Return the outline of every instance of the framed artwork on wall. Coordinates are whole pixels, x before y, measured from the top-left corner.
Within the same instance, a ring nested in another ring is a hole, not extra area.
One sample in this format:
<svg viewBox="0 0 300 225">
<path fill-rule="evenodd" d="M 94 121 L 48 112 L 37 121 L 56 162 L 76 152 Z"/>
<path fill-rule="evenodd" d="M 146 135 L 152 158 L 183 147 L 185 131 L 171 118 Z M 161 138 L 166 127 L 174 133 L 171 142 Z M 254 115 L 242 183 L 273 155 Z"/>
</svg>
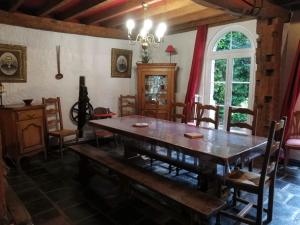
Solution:
<svg viewBox="0 0 300 225">
<path fill-rule="evenodd" d="M 132 57 L 132 52 L 131 50 L 119 49 L 112 48 L 111 55 L 111 77 L 116 77 L 129 78 L 131 77 Z"/>
<path fill-rule="evenodd" d="M 0 82 L 26 82 L 27 78 L 26 56 L 26 48 L 27 47 L 18 45 L 0 44 Z"/>
</svg>

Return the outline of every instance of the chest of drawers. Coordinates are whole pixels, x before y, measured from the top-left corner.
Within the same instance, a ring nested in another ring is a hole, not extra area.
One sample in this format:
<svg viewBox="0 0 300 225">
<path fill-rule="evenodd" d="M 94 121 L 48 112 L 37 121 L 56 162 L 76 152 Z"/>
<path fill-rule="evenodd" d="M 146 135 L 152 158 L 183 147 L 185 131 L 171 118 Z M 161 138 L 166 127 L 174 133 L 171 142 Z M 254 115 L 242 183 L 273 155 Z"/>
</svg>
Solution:
<svg viewBox="0 0 300 225">
<path fill-rule="evenodd" d="M 0 109 L 0 128 L 2 132 L 3 148 L 3 156 L 8 157 L 13 160 L 19 165 L 21 158 L 26 156 L 30 156 L 43 151 L 46 153 L 45 144 L 44 127 L 45 109 L 44 105 L 40 104 L 41 105 L 32 105 L 28 106 L 22 105 L 8 105 Z"/>
</svg>

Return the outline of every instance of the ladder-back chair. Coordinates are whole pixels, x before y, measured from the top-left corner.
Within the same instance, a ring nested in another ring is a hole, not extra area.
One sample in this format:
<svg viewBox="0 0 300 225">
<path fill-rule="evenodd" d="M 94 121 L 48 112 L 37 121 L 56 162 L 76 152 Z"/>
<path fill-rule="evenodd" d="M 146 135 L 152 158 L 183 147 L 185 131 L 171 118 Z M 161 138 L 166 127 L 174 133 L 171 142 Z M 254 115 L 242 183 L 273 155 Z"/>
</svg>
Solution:
<svg viewBox="0 0 300 225">
<path fill-rule="evenodd" d="M 78 142 L 78 130 L 65 129 L 63 125 L 63 122 L 61 109 L 60 98 L 58 97 L 56 98 L 42 98 L 42 101 L 46 108 L 45 109 L 45 116 L 46 122 L 45 120 L 48 137 L 52 136 L 53 137 L 57 138 L 59 141 L 59 148 L 61 156 L 62 159 L 63 157 L 63 152 L 64 138 L 70 136 L 75 136 L 76 142 Z"/>
<path fill-rule="evenodd" d="M 170 114 L 170 120 L 175 122 L 179 120 L 180 120 L 181 123 L 185 123 L 187 122 L 187 118 L 186 113 L 187 105 L 186 103 L 178 102 L 173 102 L 175 103 L 171 103 Z"/>
<path fill-rule="evenodd" d="M 269 132 L 268 139 L 263 161 L 262 168 L 260 173 L 255 173 L 237 169 L 225 176 L 224 182 L 226 186 L 234 189 L 233 195 L 232 204 L 228 205 L 228 209 L 236 206 L 237 202 L 247 205 L 239 213 L 235 214 L 228 210 L 224 210 L 220 212 L 217 218 L 217 224 L 220 224 L 220 214 L 247 224 L 252 224 L 259 225 L 266 224 L 272 221 L 273 207 L 274 193 L 276 174 L 278 165 L 280 149 L 282 145 L 286 122 L 286 117 L 284 117 L 278 122 L 272 121 Z M 240 197 L 237 193 L 241 191 L 249 192 L 257 195 L 257 203 L 255 204 Z M 256 208 L 256 216 L 255 220 L 245 217 L 252 207 Z M 266 186 L 269 186 L 267 208 L 264 208 L 264 194 Z M 265 221 L 263 221 L 263 212 L 267 212 L 267 217 Z"/>
<path fill-rule="evenodd" d="M 135 95 L 120 95 L 119 100 L 119 109 L 121 118 L 123 116 L 133 115 L 137 114 L 137 100 Z"/>
<path fill-rule="evenodd" d="M 109 108 L 101 107 L 96 107 L 93 112 L 93 119 L 103 119 L 110 118 L 113 116 L 109 115 L 111 112 Z M 99 139 L 113 138 L 116 144 L 115 135 L 113 133 L 107 130 L 101 129 L 97 129 L 96 131 L 95 129 L 96 143 L 98 148 L 99 146 Z M 99 115 L 102 115 L 100 118 Z M 109 116 L 104 116 L 107 115 Z"/>
<path fill-rule="evenodd" d="M 284 157 L 284 165 L 285 171 L 289 160 L 289 151 L 292 150 L 300 150 L 300 111 L 296 111 L 293 113 L 293 117 L 291 123 L 291 128 L 288 132 L 288 137 L 285 143 L 284 148 L 285 152 Z"/>
<path fill-rule="evenodd" d="M 200 126 L 200 123 L 204 122 L 207 123 L 211 123 L 214 125 L 215 129 L 218 129 L 219 123 L 219 106 L 207 105 L 201 105 L 200 103 L 199 108 L 199 115 L 197 121 L 197 126 Z M 212 112 L 214 113 L 214 117 L 213 118 L 209 117 L 210 112 Z"/>
<path fill-rule="evenodd" d="M 229 107 L 228 116 L 227 126 L 227 130 L 229 133 L 232 127 L 245 128 L 250 130 L 253 136 L 256 132 L 256 124 L 257 110 L 252 110 L 245 108 L 237 108 Z M 252 122 L 253 123 L 249 124 L 246 122 L 237 121 L 233 121 L 233 114 L 236 114 L 234 113 L 243 114 L 248 116 L 252 116 Z"/>
</svg>

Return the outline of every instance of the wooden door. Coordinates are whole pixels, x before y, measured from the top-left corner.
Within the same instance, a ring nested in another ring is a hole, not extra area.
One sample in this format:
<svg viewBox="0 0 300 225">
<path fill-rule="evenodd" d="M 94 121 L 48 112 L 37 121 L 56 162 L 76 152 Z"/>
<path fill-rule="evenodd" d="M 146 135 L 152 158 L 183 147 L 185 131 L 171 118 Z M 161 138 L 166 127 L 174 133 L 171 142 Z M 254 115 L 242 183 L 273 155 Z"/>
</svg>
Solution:
<svg viewBox="0 0 300 225">
<path fill-rule="evenodd" d="M 18 122 L 17 125 L 17 129 L 19 144 L 20 154 L 27 153 L 39 149 L 44 148 L 44 123 L 42 118 L 38 118 L 38 119 L 27 120 Z"/>
</svg>

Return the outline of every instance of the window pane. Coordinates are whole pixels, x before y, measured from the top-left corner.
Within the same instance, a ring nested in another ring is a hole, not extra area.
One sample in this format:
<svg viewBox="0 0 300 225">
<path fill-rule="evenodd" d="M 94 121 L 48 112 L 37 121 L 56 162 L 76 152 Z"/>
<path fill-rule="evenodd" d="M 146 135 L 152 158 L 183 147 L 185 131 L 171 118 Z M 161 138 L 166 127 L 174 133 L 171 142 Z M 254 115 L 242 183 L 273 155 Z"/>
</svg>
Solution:
<svg viewBox="0 0 300 225">
<path fill-rule="evenodd" d="M 240 32 L 235 31 L 231 31 L 231 32 L 226 33 L 223 37 L 218 40 L 214 47 L 213 51 L 221 51 L 225 50 L 238 49 L 251 48 L 251 43 L 248 37 L 242 33 Z"/>
<path fill-rule="evenodd" d="M 247 58 L 234 58 L 233 61 L 233 81 L 237 81 L 248 82 L 250 81 L 250 72 L 251 58 L 249 57 L 245 57 Z"/>
<path fill-rule="evenodd" d="M 213 96 L 214 104 L 222 104 L 222 105 L 224 104 L 225 94 L 225 83 L 215 83 L 214 86 L 214 91 Z"/>
<path fill-rule="evenodd" d="M 224 110 L 224 106 L 219 106 L 219 124 L 220 126 L 224 126 L 224 112 L 225 114 Z"/>
<path fill-rule="evenodd" d="M 238 49 L 251 48 L 251 43 L 247 36 L 240 32 L 233 31 L 232 34 L 232 44 L 231 49 Z"/>
<path fill-rule="evenodd" d="M 233 113 L 231 119 L 231 121 L 235 123 L 238 122 L 247 122 L 248 118 L 247 114 L 235 113 Z"/>
<path fill-rule="evenodd" d="M 248 103 L 249 91 L 249 84 L 233 83 L 232 86 L 232 100 L 231 104 L 232 106 L 236 106 L 241 107 L 248 108 L 249 102 Z"/>
<path fill-rule="evenodd" d="M 218 51 L 227 50 L 231 49 L 231 32 L 230 32 L 226 34 L 216 43 L 216 44 L 214 48 L 214 51 Z"/>
<path fill-rule="evenodd" d="M 225 81 L 226 79 L 226 69 L 227 63 L 226 59 L 216 59 L 218 60 L 213 60 L 214 76 L 214 81 Z"/>
</svg>

